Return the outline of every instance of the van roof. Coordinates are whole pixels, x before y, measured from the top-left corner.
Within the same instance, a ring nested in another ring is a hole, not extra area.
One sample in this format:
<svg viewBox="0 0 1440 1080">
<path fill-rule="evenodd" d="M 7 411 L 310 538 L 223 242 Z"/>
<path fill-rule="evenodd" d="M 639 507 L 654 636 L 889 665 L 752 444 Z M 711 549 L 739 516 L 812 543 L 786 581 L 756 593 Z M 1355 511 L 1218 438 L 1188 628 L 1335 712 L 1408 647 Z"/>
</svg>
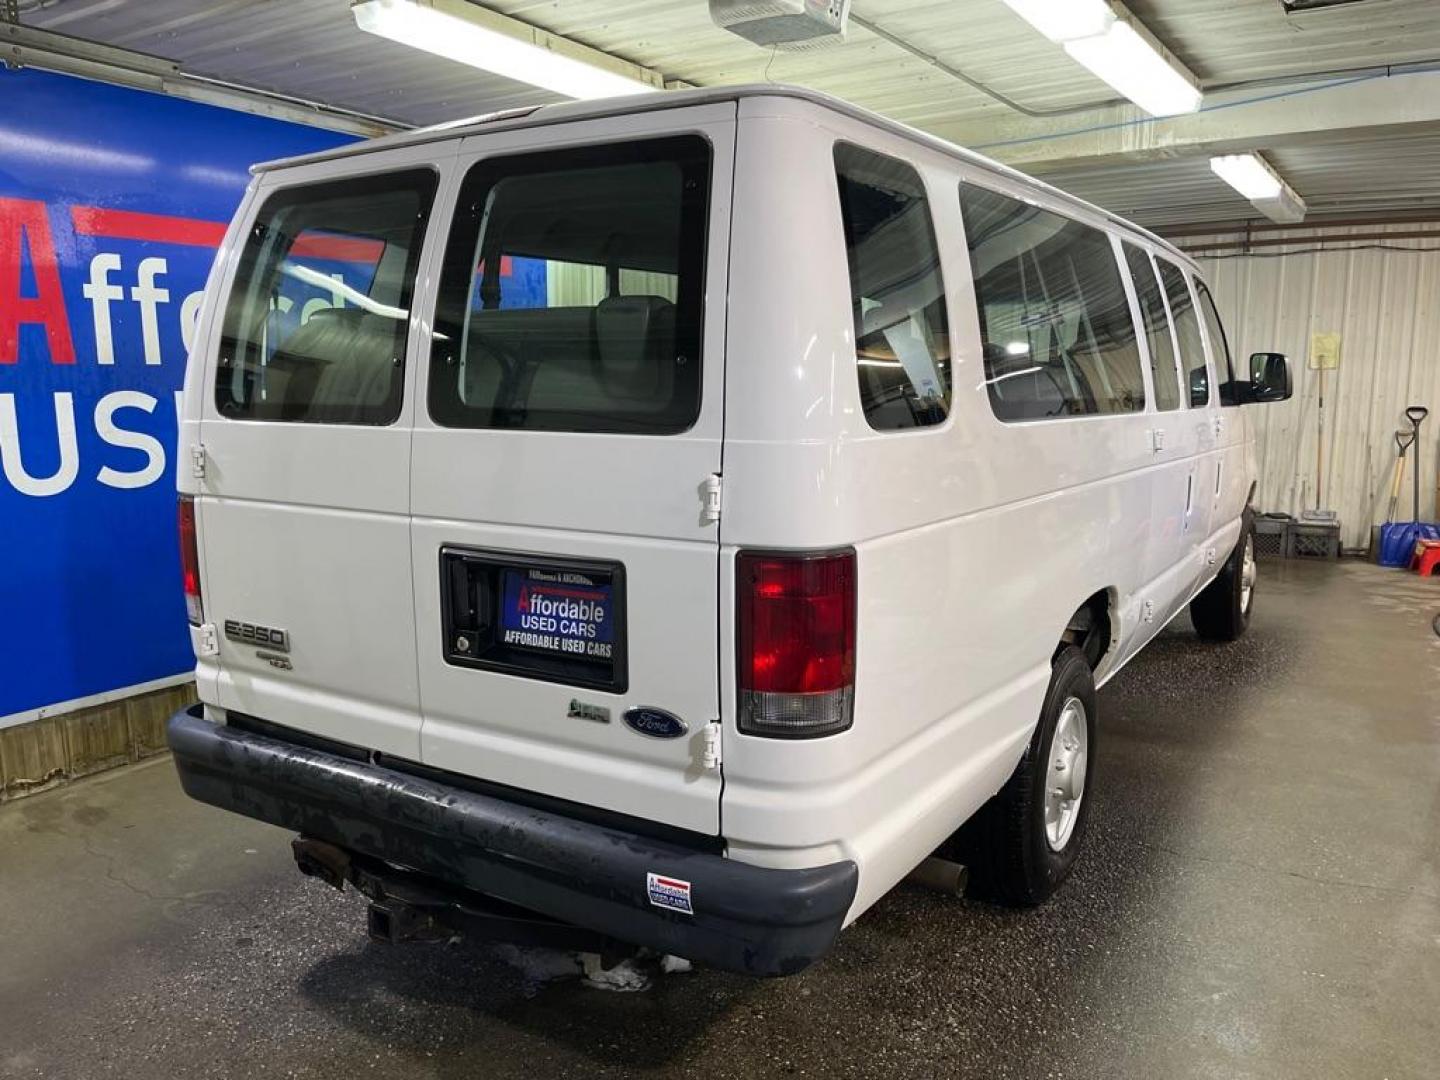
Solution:
<svg viewBox="0 0 1440 1080">
<path fill-rule="evenodd" d="M 252 173 L 351 157 L 382 150 L 460 138 L 489 131 L 549 125 L 574 121 L 753 98 L 778 97 L 797 99 L 855 119 L 906 138 L 975 166 L 1037 187 L 1071 205 L 1086 210 L 1146 238 L 1189 263 L 1194 261 L 1168 240 L 1112 212 L 1081 199 L 1017 169 L 940 138 L 825 93 L 789 84 L 766 83 L 697 88 L 511 109 L 454 120 L 371 139 L 319 152 L 252 165 Z"/>
</svg>

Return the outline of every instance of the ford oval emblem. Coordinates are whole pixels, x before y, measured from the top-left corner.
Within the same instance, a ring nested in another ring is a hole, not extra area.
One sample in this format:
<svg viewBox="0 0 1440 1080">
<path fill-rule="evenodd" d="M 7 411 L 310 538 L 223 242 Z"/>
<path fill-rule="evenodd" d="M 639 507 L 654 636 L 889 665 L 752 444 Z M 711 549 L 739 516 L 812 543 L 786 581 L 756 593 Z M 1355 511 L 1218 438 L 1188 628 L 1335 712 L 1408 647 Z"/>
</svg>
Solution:
<svg viewBox="0 0 1440 1080">
<path fill-rule="evenodd" d="M 654 707 L 642 706 L 631 708 L 625 712 L 623 718 L 625 723 L 640 734 L 651 737 L 668 739 L 680 737 L 689 729 L 684 721 L 670 712 Z"/>
</svg>

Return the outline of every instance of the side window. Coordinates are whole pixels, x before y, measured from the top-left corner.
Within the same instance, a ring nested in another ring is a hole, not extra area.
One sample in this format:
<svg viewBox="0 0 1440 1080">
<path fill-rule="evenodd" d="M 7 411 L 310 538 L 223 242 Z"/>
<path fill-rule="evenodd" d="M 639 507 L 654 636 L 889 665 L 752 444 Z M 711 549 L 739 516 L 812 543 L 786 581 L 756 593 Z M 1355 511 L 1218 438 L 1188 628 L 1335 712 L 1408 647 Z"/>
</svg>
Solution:
<svg viewBox="0 0 1440 1080">
<path fill-rule="evenodd" d="M 1216 306 L 1207 286 L 1197 278 L 1194 282 L 1200 301 L 1201 311 L 1203 316 L 1220 385 L 1220 405 L 1232 406 L 1240 404 L 1234 390 L 1235 379 L 1232 359 L 1227 340 Z"/>
<path fill-rule="evenodd" d="M 939 254 L 922 181 L 914 169 L 905 163 L 841 142 L 834 150 L 848 262 L 860 397 L 867 421 L 877 430 L 895 430 L 940 424 L 948 414 L 950 401 L 949 334 Z"/>
<path fill-rule="evenodd" d="M 263 205 L 243 248 L 224 318 L 214 400 L 221 414 L 234 419 L 319 423 L 385 425 L 397 419 L 403 397 L 405 349 L 417 260 L 438 179 L 429 169 L 288 188 L 275 193 Z"/>
<path fill-rule="evenodd" d="M 960 195 L 980 316 L 986 386 L 997 418 L 1009 422 L 1071 416 L 1136 412 L 1144 409 L 1145 395 L 1139 348 L 1120 269 L 1109 235 L 1101 230 L 1003 195 L 964 183 Z"/>
<path fill-rule="evenodd" d="M 1167 295 L 1179 345 L 1182 367 L 1186 373 L 1190 407 L 1202 407 L 1209 403 L 1209 381 L 1204 348 L 1198 316 L 1193 303 L 1185 274 L 1174 264 L 1163 258 L 1157 258 L 1156 263 L 1160 271 Z"/>
<path fill-rule="evenodd" d="M 1169 322 L 1159 280 L 1148 252 L 1124 242 L 1123 247 L 1126 259 L 1135 287 L 1148 341 L 1156 408 L 1162 412 L 1179 408 L 1180 402 L 1179 380 Z"/>
<path fill-rule="evenodd" d="M 669 435 L 689 428 L 699 416 L 703 298 L 711 156 L 707 141 L 694 135 L 548 151 L 485 159 L 471 168 L 462 185 L 441 271 L 428 391 L 429 414 L 443 426 Z"/>
</svg>

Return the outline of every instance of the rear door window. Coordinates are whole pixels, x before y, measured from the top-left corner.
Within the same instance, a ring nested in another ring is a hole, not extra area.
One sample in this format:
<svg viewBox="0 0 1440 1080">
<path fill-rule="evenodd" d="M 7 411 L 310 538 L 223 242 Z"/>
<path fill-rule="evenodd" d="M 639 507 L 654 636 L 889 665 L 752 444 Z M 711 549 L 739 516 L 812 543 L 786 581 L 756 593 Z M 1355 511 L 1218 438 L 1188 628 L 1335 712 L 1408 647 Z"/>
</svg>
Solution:
<svg viewBox="0 0 1440 1080">
<path fill-rule="evenodd" d="M 1174 264 L 1163 258 L 1157 257 L 1156 262 L 1163 280 L 1179 345 L 1182 368 L 1186 374 L 1190 407 L 1203 407 L 1209 403 L 1209 378 L 1199 319 L 1184 273 Z"/>
<path fill-rule="evenodd" d="M 428 391 L 430 414 L 438 424 L 454 427 L 649 434 L 679 433 L 699 417 L 704 272 L 711 155 L 709 144 L 696 135 L 587 147 L 482 160 L 470 170 L 462 187 L 442 269 Z"/>
<path fill-rule="evenodd" d="M 1007 422 L 1143 411 L 1146 399 L 1136 332 L 1112 240 L 1104 231 L 1022 201 L 965 183 L 960 194 L 980 318 L 986 383 L 994 415 Z"/>
<path fill-rule="evenodd" d="M 1124 242 L 1123 249 L 1135 288 L 1148 343 L 1156 409 L 1162 411 L 1178 409 L 1180 405 L 1180 390 L 1171 331 L 1159 280 L 1148 252 Z"/>
<path fill-rule="evenodd" d="M 405 351 L 416 266 L 438 178 L 432 170 L 417 170 L 283 189 L 270 196 L 263 205 L 242 250 L 223 325 L 214 399 L 221 414 L 232 419 L 317 423 L 384 425 L 397 419 L 403 398 Z"/>
<path fill-rule="evenodd" d="M 938 424 L 947 418 L 950 400 L 949 332 L 939 253 L 923 184 L 917 172 L 907 163 L 841 142 L 834 150 L 848 262 L 859 387 L 863 411 L 870 425 L 877 430 L 897 430 Z"/>
</svg>

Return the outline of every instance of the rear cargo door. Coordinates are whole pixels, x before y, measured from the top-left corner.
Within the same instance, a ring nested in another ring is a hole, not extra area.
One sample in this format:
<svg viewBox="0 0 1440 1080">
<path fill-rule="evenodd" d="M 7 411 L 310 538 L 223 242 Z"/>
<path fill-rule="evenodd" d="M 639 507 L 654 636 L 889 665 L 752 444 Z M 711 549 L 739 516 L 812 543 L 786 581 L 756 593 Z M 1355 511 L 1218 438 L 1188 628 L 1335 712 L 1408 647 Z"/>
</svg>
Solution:
<svg viewBox="0 0 1440 1080">
<path fill-rule="evenodd" d="M 414 600 L 410 574 L 409 497 L 413 369 L 408 356 L 420 322 L 412 313 L 424 248 L 443 176 L 425 148 L 267 173 L 252 201 L 258 207 L 221 286 L 204 381 L 199 440 L 205 450 L 197 515 L 205 574 L 204 619 L 214 626 L 219 649 L 218 702 L 229 710 L 408 758 L 419 755 L 419 696 L 414 651 Z"/>
<path fill-rule="evenodd" d="M 718 719 L 717 523 L 705 509 L 708 483 L 721 469 L 725 302 L 735 106 L 725 104 L 480 135 L 461 144 L 459 197 L 449 224 L 412 451 L 412 551 L 425 764 L 491 782 L 708 834 L 718 832 L 720 772 L 706 753 L 709 725 Z"/>
</svg>

